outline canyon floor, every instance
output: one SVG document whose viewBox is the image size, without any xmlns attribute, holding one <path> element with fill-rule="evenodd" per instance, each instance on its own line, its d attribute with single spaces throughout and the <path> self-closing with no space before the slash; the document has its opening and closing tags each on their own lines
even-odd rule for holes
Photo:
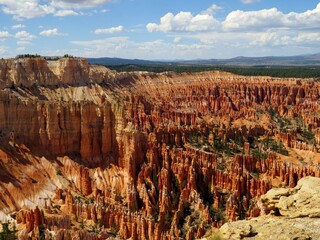
<svg viewBox="0 0 320 240">
<path fill-rule="evenodd" d="M 89 65 L 85 59 L 69 58 L 48 61 L 39 57 L 0 60 L 0 220 L 2 224 L 0 239 L 14 239 L 13 234 L 20 239 L 65 239 L 187 239 L 214 238 L 237 239 L 253 236 L 260 240 L 257 227 L 263 224 L 270 232 L 285 223 L 301 229 L 294 219 L 277 224 L 271 219 L 291 216 L 279 198 L 270 208 L 270 198 L 265 197 L 275 191 L 287 192 L 283 196 L 289 198 L 289 188 L 302 189 L 299 180 L 317 181 L 320 174 L 320 91 L 319 79 L 281 79 L 264 76 L 258 77 L 245 77 L 224 72 L 178 73 L 169 72 L 156 74 L 147 72 L 118 73 L 101 66 Z M 304 222 L 311 228 L 319 225 L 319 212 L 315 209 L 312 213 L 298 216 L 306 216 L 310 222 Z M 244 233 L 235 232 L 232 228 L 241 229 L 238 224 L 244 224 Z M 254 218 L 257 224 L 249 224 L 242 220 Z M 317 239 L 307 232 L 303 239 Z M 222 226 L 221 232 L 211 236 Z M 267 221 L 268 225 L 258 221 Z"/>
</svg>

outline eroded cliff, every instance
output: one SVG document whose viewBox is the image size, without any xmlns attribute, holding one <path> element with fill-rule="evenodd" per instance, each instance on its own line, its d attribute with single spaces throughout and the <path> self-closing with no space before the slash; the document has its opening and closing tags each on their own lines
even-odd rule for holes
<svg viewBox="0 0 320 240">
<path fill-rule="evenodd" d="M 0 60 L 0 129 L 1 133 L 0 172 L 0 216 L 3 221 L 9 220 L 18 224 L 19 237 L 26 240 L 29 235 L 35 239 L 41 236 L 56 239 L 71 239 L 73 235 L 81 239 L 103 239 L 109 236 L 136 239 L 191 239 L 200 238 L 213 227 L 219 227 L 226 221 L 238 220 L 260 215 L 258 198 L 274 186 L 295 186 L 298 180 L 307 175 L 320 177 L 318 148 L 320 143 L 319 84 L 316 80 L 278 79 L 267 77 L 243 77 L 221 72 L 207 72 L 192 74 L 182 74 L 168 73 L 158 74 L 142 72 L 128 73 L 117 73 L 100 66 L 91 66 L 83 59 L 63 59 L 48 62 L 41 58 Z"/>
</svg>

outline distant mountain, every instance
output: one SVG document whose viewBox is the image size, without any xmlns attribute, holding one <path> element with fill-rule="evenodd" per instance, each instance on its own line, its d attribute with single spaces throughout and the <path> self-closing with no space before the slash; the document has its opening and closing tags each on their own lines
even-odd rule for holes
<svg viewBox="0 0 320 240">
<path fill-rule="evenodd" d="M 138 59 L 130 59 L 116 58 L 112 58 L 104 57 L 102 58 L 88 58 L 88 60 L 91 64 L 95 64 L 112 65 L 127 65 L 131 64 L 136 65 L 147 65 L 160 64 L 169 63 L 167 62 L 157 61 L 153 61 Z"/>
<path fill-rule="evenodd" d="M 216 65 L 239 66 L 305 66 L 320 65 L 320 54 L 311 54 L 313 55 L 290 56 L 277 56 L 255 57 L 245 57 L 241 56 L 229 59 L 219 59 L 197 60 L 186 61 L 180 62 L 185 64 L 208 65 Z"/>
<path fill-rule="evenodd" d="M 90 58 L 88 59 L 91 64 L 116 65 L 168 65 L 209 65 L 232 66 L 320 66 L 320 53 L 315 54 L 294 56 L 277 56 L 255 57 L 247 57 L 241 56 L 233 58 L 227 59 L 204 59 L 188 60 L 156 61 L 136 59 L 110 58 Z"/>
</svg>

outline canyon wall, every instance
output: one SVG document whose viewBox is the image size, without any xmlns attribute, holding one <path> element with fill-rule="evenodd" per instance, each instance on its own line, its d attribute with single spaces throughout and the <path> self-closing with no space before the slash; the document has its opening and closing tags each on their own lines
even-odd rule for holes
<svg viewBox="0 0 320 240">
<path fill-rule="evenodd" d="M 171 72 L 159 74 L 143 72 L 117 73 L 101 66 L 91 66 L 83 59 L 65 58 L 54 61 L 47 61 L 41 58 L 0 60 L 0 165 L 0 219 L 18 223 L 20 238 L 50 236 L 56 239 L 70 239 L 75 236 L 81 239 L 100 239 L 109 236 L 137 239 L 189 239 L 202 238 L 212 227 L 219 227 L 225 222 L 257 216 L 261 213 L 257 199 L 273 187 L 284 186 L 294 187 L 301 178 L 308 175 L 320 177 L 318 148 L 320 143 L 319 82 L 313 79 L 280 79 L 268 77 L 244 77 L 222 72 L 212 72 L 176 74 Z"/>
</svg>

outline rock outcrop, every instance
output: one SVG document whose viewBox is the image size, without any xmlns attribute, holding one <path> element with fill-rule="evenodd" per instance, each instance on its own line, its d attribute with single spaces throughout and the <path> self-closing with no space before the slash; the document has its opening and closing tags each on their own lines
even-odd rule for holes
<svg viewBox="0 0 320 240">
<path fill-rule="evenodd" d="M 276 188 L 269 191 L 261 197 L 261 201 L 265 212 L 269 212 L 271 211 L 276 212 L 283 216 L 290 218 L 301 218 L 305 217 L 316 218 L 320 218 L 320 200 L 319 196 L 320 190 L 320 179 L 312 177 L 306 177 L 299 180 L 297 186 L 292 189 Z"/>
<path fill-rule="evenodd" d="M 271 212 L 269 215 L 263 216 L 249 220 L 229 223 L 224 224 L 216 235 L 222 237 L 222 239 L 257 239 L 261 240 L 268 239 L 319 239 L 320 237 L 319 229 L 320 221 L 319 201 L 320 185 L 320 179 L 313 177 L 305 177 L 300 180 L 295 188 L 291 189 L 285 188 L 277 188 L 269 190 L 266 194 L 261 197 L 261 207 L 263 211 Z"/>
<path fill-rule="evenodd" d="M 90 66 L 85 59 L 63 58 L 52 62 L 40 58 L 0 60 L 0 218 L 17 222 L 22 237 L 29 237 L 50 234 L 57 239 L 70 239 L 73 235 L 80 239 L 100 239 L 106 236 L 116 236 L 135 239 L 191 239 L 200 238 L 213 227 L 220 227 L 227 221 L 234 221 L 261 215 L 259 197 L 274 187 L 285 186 L 294 187 L 300 179 L 306 176 L 320 177 L 319 158 L 320 134 L 319 101 L 320 84 L 316 80 L 280 79 L 268 77 L 246 77 L 220 72 L 208 72 L 188 74 L 135 72 L 131 73 L 117 73 L 101 66 Z M 268 206 L 263 211 L 272 211 Z M 285 203 L 277 202 L 277 206 Z"/>
</svg>

